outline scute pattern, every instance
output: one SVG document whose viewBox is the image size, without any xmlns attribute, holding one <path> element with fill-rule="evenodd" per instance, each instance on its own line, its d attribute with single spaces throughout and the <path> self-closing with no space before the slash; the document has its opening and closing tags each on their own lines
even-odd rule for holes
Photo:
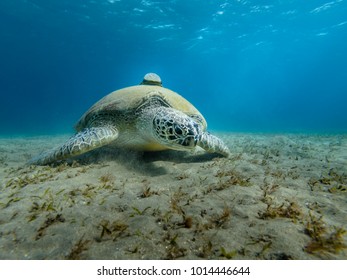
<svg viewBox="0 0 347 280">
<path fill-rule="evenodd" d="M 112 127 L 106 126 L 104 127 L 95 127 L 87 128 L 73 136 L 62 145 L 52 151 L 46 152 L 32 159 L 28 164 L 37 164 L 42 165 L 50 163 L 54 161 L 61 160 L 69 157 L 78 155 L 85 152 L 89 151 L 108 143 L 114 139 L 118 138 L 118 130 Z"/>
<path fill-rule="evenodd" d="M 182 145 L 185 148 L 193 148 L 196 146 L 198 138 L 201 133 L 201 126 L 192 119 L 186 115 L 179 111 L 172 108 L 165 108 L 165 110 L 157 110 L 155 116 L 153 120 L 153 128 L 156 132 L 157 136 L 163 141 L 167 142 L 167 146 L 177 145 L 176 149 L 182 149 Z"/>
<path fill-rule="evenodd" d="M 200 136 L 197 144 L 202 148 L 208 152 L 217 153 L 227 157 L 231 154 L 230 153 L 229 149 L 222 140 L 208 132 L 203 132 Z"/>
</svg>

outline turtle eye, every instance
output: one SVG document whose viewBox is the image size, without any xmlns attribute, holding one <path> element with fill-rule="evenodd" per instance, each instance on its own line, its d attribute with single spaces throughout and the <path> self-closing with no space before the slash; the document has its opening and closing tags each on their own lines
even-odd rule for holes
<svg viewBox="0 0 347 280">
<path fill-rule="evenodd" d="M 176 134 L 181 135 L 183 134 L 183 131 L 182 130 L 179 126 L 175 125 L 174 128 Z"/>
</svg>

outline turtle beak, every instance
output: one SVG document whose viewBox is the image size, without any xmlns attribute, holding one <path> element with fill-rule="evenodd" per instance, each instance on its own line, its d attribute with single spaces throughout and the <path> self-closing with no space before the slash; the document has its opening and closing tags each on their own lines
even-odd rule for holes
<svg viewBox="0 0 347 280">
<path fill-rule="evenodd" d="M 197 142 L 197 141 L 194 136 L 188 136 L 182 141 L 182 145 L 188 148 L 192 148 L 196 146 Z"/>
<path fill-rule="evenodd" d="M 190 125 L 186 127 L 187 129 L 186 137 L 182 140 L 181 145 L 182 145 L 188 148 L 194 148 L 197 144 L 199 136 L 199 128 L 195 123 L 194 125 Z"/>
</svg>

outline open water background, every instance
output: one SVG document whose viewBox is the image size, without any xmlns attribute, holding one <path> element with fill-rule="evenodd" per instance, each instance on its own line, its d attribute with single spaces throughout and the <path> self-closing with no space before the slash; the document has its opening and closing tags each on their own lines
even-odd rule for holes
<svg viewBox="0 0 347 280">
<path fill-rule="evenodd" d="M 71 133 L 74 122 L 96 101 L 113 90 L 140 83 L 145 73 L 154 72 L 160 75 L 165 86 L 181 94 L 195 105 L 205 116 L 211 130 L 238 132 L 309 132 L 324 133 L 347 132 L 347 0 L 323 1 L 318 0 L 308 1 L 297 0 L 277 1 L 226 0 L 222 1 L 180 0 L 157 1 L 113 0 L 0 0 L 0 135 L 8 136 Z"/>
</svg>

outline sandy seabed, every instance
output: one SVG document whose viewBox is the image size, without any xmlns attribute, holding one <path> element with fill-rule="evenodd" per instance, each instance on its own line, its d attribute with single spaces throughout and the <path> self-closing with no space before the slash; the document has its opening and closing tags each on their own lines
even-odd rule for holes
<svg viewBox="0 0 347 280">
<path fill-rule="evenodd" d="M 229 159 L 198 151 L 191 153 L 173 151 L 149 153 L 115 150 L 107 147 L 90 152 L 73 160 L 49 166 L 29 166 L 25 164 L 30 157 L 63 143 L 68 135 L 30 138 L 0 138 L 0 259 L 301 259 L 347 259 L 347 237 L 345 233 L 347 221 L 347 135 L 255 134 L 218 134 L 230 148 L 232 155 Z"/>
</svg>

